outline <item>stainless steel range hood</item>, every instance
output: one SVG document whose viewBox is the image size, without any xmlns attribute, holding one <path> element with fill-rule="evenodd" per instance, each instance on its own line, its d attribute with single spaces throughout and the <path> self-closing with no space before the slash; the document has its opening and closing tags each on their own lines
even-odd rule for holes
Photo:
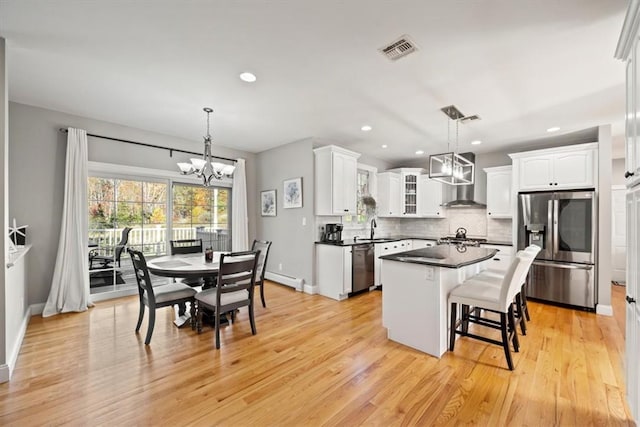
<svg viewBox="0 0 640 427">
<path fill-rule="evenodd" d="M 449 208 L 485 208 L 487 205 L 474 201 L 474 184 L 470 184 L 468 185 L 456 185 L 456 198 L 449 202 L 443 204 L 442 206 Z M 459 153 L 460 156 L 474 163 L 475 165 L 475 154 L 470 152 L 466 153 Z"/>
</svg>

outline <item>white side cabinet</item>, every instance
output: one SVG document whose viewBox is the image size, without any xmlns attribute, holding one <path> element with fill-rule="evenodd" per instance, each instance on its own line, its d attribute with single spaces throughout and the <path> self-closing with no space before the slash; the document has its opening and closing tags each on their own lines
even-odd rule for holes
<svg viewBox="0 0 640 427">
<path fill-rule="evenodd" d="M 511 188 L 512 174 L 512 166 L 500 166 L 502 167 L 484 168 L 487 175 L 487 216 L 491 218 L 512 218 Z"/>
<path fill-rule="evenodd" d="M 315 159 L 315 215 L 352 215 L 356 213 L 357 199 L 357 160 L 360 154 L 332 145 L 314 149 Z"/>
<path fill-rule="evenodd" d="M 420 176 L 420 187 L 419 209 L 418 209 L 420 216 L 428 218 L 446 218 L 446 209 L 440 205 L 442 205 L 443 184 L 437 181 L 430 179 L 428 173 Z"/>
<path fill-rule="evenodd" d="M 337 300 L 342 300 L 347 298 L 352 289 L 352 246 L 342 246 L 322 244 L 316 244 L 316 262 L 317 270 L 316 279 L 318 286 L 318 292 L 322 295 Z"/>
<path fill-rule="evenodd" d="M 640 227 L 637 223 L 640 219 L 640 187 L 637 186 L 631 191 L 626 194 L 627 244 L 626 297 L 626 310 L 625 351 L 626 355 L 625 372 L 626 376 L 627 398 L 632 414 L 636 420 L 640 419 L 640 368 L 637 362 L 640 352 L 640 310 L 639 293 L 640 263 L 638 259 L 640 240 Z"/>
<path fill-rule="evenodd" d="M 555 190 L 566 189 L 593 188 L 597 186 L 597 143 L 589 143 L 535 151 L 511 154 L 518 176 L 517 191 Z"/>
<path fill-rule="evenodd" d="M 401 215 L 401 177 L 400 173 L 388 172 L 377 173 L 378 198 L 377 215 L 380 217 L 395 217 Z"/>
</svg>

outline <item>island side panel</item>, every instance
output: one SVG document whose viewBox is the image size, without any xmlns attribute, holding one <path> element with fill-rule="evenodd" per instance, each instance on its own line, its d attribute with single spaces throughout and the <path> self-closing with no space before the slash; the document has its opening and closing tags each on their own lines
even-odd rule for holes
<svg viewBox="0 0 640 427">
<path fill-rule="evenodd" d="M 381 273 L 384 283 L 382 295 L 383 324 L 388 330 L 388 339 L 395 341 L 439 358 L 448 350 L 449 315 L 448 298 L 449 292 L 467 277 L 476 273 L 480 264 L 455 269 L 386 260 L 382 260 Z"/>
</svg>

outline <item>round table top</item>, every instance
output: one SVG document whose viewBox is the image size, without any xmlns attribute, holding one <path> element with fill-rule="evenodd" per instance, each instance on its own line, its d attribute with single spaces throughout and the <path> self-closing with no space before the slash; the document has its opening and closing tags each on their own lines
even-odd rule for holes
<svg viewBox="0 0 640 427">
<path fill-rule="evenodd" d="M 171 277 L 204 277 L 217 275 L 219 267 L 220 255 L 225 252 L 214 252 L 213 261 L 206 263 L 204 253 L 185 254 L 164 256 L 147 260 L 147 267 L 150 272 L 158 276 Z"/>
</svg>

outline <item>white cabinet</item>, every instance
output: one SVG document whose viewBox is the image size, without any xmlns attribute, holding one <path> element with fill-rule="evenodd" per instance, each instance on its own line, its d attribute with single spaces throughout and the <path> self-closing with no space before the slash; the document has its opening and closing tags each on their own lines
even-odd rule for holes
<svg viewBox="0 0 640 427">
<path fill-rule="evenodd" d="M 420 214 L 418 213 L 420 194 L 419 190 L 420 184 L 420 180 L 422 169 L 403 169 L 400 170 L 402 179 L 401 192 L 401 209 L 403 217 L 416 217 Z"/>
<path fill-rule="evenodd" d="M 380 217 L 391 217 L 400 216 L 401 212 L 401 176 L 399 173 L 389 172 L 382 172 L 377 175 L 378 197 L 377 215 Z"/>
<path fill-rule="evenodd" d="M 637 223 L 640 218 L 640 187 L 637 187 L 626 195 L 627 216 L 627 258 L 626 297 L 627 301 L 626 308 L 626 333 L 625 338 L 627 399 L 634 419 L 638 420 L 640 416 L 640 369 L 637 361 L 640 354 L 640 305 L 638 298 L 640 271 L 640 264 L 638 258 L 640 239 L 640 228 Z"/>
<path fill-rule="evenodd" d="M 400 240 L 402 241 L 397 241 L 382 243 L 375 244 L 374 251 L 375 256 L 374 269 L 374 282 L 375 286 L 381 286 L 381 276 L 380 272 L 381 262 L 380 257 L 386 255 L 412 250 L 413 244 L 413 240 Z"/>
<path fill-rule="evenodd" d="M 421 249 L 434 246 L 438 243 L 434 240 L 413 239 L 411 241 L 411 246 L 412 250 Z"/>
<path fill-rule="evenodd" d="M 494 257 L 489 260 L 485 261 L 484 266 L 488 269 L 497 270 L 506 272 L 513 259 L 514 253 L 513 246 L 502 245 L 498 245 L 482 244 L 481 248 L 494 249 L 498 250 L 498 253 Z"/>
<path fill-rule="evenodd" d="M 564 189 L 597 188 L 597 144 L 591 143 L 521 153 L 509 154 L 514 162 L 515 176 L 518 176 L 516 191 L 557 190 Z"/>
<path fill-rule="evenodd" d="M 512 166 L 500 166 L 502 167 L 484 168 L 487 175 L 487 216 L 491 218 L 512 218 L 511 188 L 512 174 Z"/>
<path fill-rule="evenodd" d="M 314 149 L 315 159 L 315 215 L 351 215 L 356 213 L 357 199 L 357 160 L 360 154 L 332 145 Z"/>
<path fill-rule="evenodd" d="M 418 211 L 420 216 L 431 218 L 442 218 L 446 217 L 446 211 L 442 206 L 442 196 L 443 192 L 442 183 L 435 180 L 430 179 L 428 174 L 420 175 L 420 184 L 419 188 L 420 194 Z"/>
<path fill-rule="evenodd" d="M 352 246 L 343 246 L 320 244 L 316 244 L 316 263 L 317 269 L 316 280 L 318 287 L 318 292 L 322 295 L 337 300 L 346 299 L 352 290 Z"/>
</svg>

